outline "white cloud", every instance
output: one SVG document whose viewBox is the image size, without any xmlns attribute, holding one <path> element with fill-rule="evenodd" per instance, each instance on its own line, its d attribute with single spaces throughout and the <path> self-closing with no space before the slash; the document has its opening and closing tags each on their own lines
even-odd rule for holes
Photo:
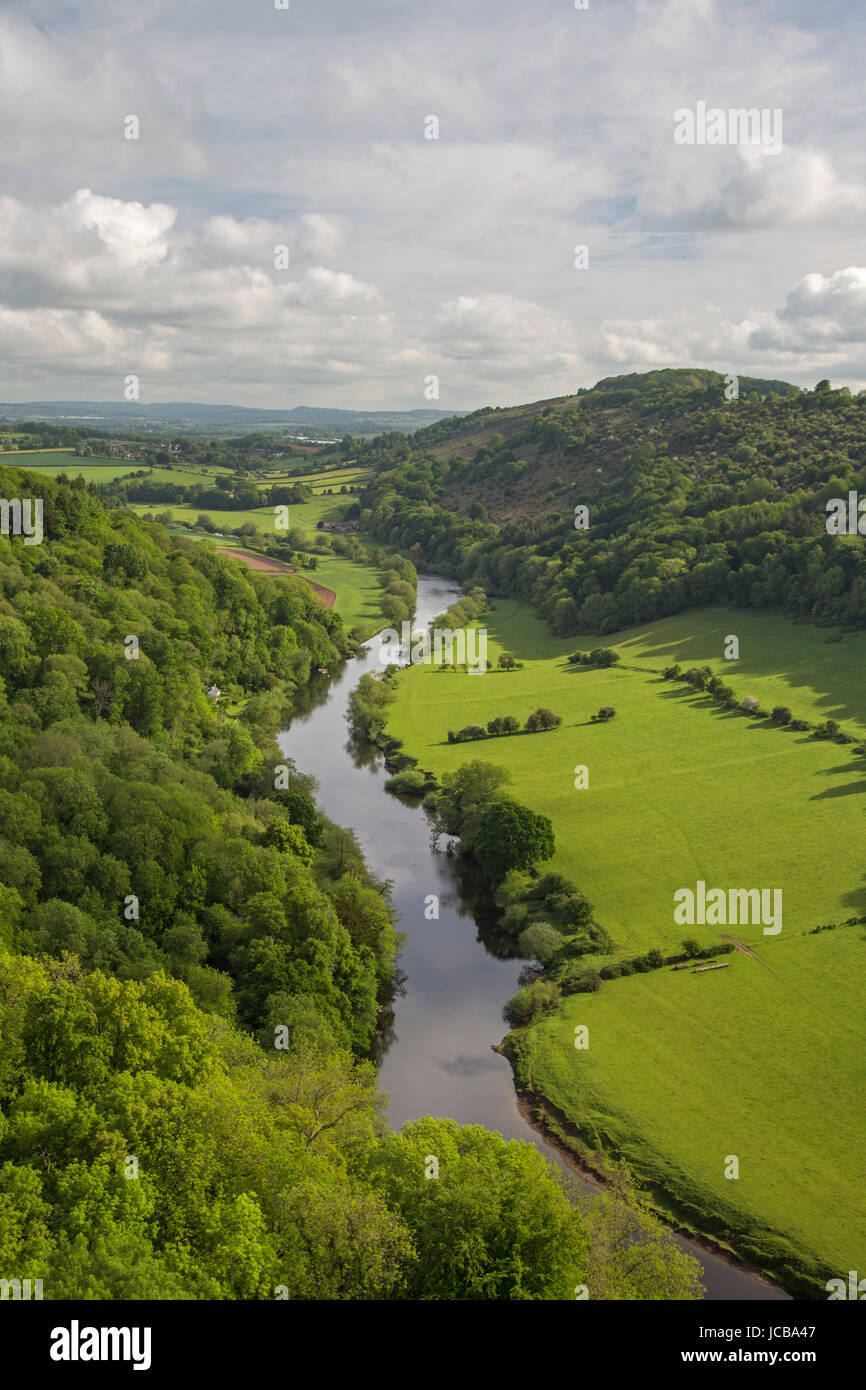
<svg viewBox="0 0 866 1390">
<path fill-rule="evenodd" d="M 459 0 L 409 7 L 403 1 L 294 0 L 289 13 L 229 0 L 141 0 L 131 7 L 104 0 L 20 0 L 0 21 L 0 308 L 14 365 L 0 396 L 93 394 L 146 362 L 145 398 L 355 405 L 422 404 L 424 375 L 440 374 L 445 409 L 562 394 L 613 370 L 745 359 L 773 374 L 808 373 L 829 354 L 852 376 L 864 359 L 859 291 L 851 277 L 865 195 L 858 123 L 862 20 L 852 8 L 843 43 L 818 8 L 760 0 L 629 0 L 577 12 L 564 0 L 472 7 Z M 673 112 L 701 98 L 713 105 L 783 108 L 783 154 L 673 145 Z M 573 246 L 588 243 L 592 269 L 574 271 Z M 139 115 L 141 140 L 123 140 L 123 118 Z M 440 116 L 440 140 L 424 140 L 424 117 Z M 275 269 L 275 246 L 290 248 L 289 270 Z"/>
</svg>

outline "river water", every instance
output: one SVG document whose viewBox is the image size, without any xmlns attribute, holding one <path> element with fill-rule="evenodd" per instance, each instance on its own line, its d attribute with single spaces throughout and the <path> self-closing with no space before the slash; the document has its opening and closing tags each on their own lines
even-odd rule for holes
<svg viewBox="0 0 866 1390">
<path fill-rule="evenodd" d="M 383 1039 L 380 1060 L 380 1088 L 390 1096 L 390 1121 L 394 1128 L 428 1114 L 482 1125 L 509 1138 L 528 1140 L 560 1164 L 564 1160 L 520 1115 L 509 1062 L 491 1050 L 507 1031 L 501 1009 L 516 988 L 521 961 L 509 956 L 510 945 L 496 934 L 495 917 L 464 862 L 430 848 L 430 830 L 426 815 L 384 791 L 385 770 L 382 755 L 371 747 L 354 748 L 346 720 L 347 698 L 365 670 L 380 670 L 375 638 L 333 679 L 317 676 L 304 693 L 300 709 L 280 738 L 280 747 L 302 772 L 314 774 L 319 784 L 317 802 L 333 822 L 354 829 L 372 872 L 393 882 L 393 903 L 408 944 L 398 964 L 405 976 L 404 991 L 395 1001 L 393 1027 Z M 681 1238 L 681 1244 L 700 1260 L 709 1299 L 787 1299 L 784 1291 Z M 425 627 L 460 595 L 460 586 L 434 576 L 419 576 L 415 625 Z M 425 919 L 425 899 L 432 894 L 439 898 L 439 920 Z"/>
</svg>

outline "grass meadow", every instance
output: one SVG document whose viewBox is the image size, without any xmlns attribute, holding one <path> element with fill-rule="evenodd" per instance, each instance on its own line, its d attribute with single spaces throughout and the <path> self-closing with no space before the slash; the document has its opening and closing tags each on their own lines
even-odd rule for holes
<svg viewBox="0 0 866 1390">
<path fill-rule="evenodd" d="M 144 464 L 134 461 L 123 462 L 113 458 L 94 456 L 85 460 L 77 457 L 72 449 L 51 449 L 39 451 L 22 451 L 0 452 L 0 464 L 27 469 L 53 478 L 65 473 L 69 477 L 82 476 L 87 482 L 106 483 L 140 470 Z"/>
<path fill-rule="evenodd" d="M 866 928 L 858 924 L 810 935 L 815 926 L 866 914 L 866 758 L 845 747 L 722 710 L 700 693 L 660 679 L 665 664 L 711 664 L 740 695 L 755 694 L 766 708 L 783 702 L 805 719 L 837 718 L 854 734 L 866 728 L 862 678 L 866 634 L 827 643 L 832 632 L 773 616 L 716 610 L 690 613 L 589 642 L 555 638 L 531 612 L 514 601 L 497 601 L 486 619 L 489 661 L 504 649 L 526 663 L 521 671 L 473 676 L 418 665 L 402 673 L 388 728 L 423 767 L 439 775 L 472 758 L 507 767 L 516 797 L 553 820 L 557 849 L 547 867 L 565 873 L 589 896 L 621 959 L 654 947 L 672 955 L 687 935 L 709 945 L 720 940 L 716 928 L 675 925 L 673 894 L 703 878 L 709 887 L 782 888 L 784 922 L 779 936 L 765 936 L 760 924 L 731 929 L 761 960 L 734 953 L 729 968 L 699 976 L 663 969 L 608 981 L 598 994 L 569 996 L 554 1015 L 511 1037 L 518 1078 L 549 1099 L 579 1131 L 585 1147 L 625 1157 L 644 1181 L 664 1192 L 682 1217 L 772 1268 L 791 1263 L 829 1277 L 866 1265 L 866 1151 L 861 1104 L 866 1085 L 862 983 Z M 511 713 L 522 720 L 541 704 L 563 717 L 556 731 L 451 745 L 446 731 Z M 567 665 L 569 651 L 604 644 L 620 651 L 622 666 L 600 670 Z M 740 662 L 724 661 L 724 638 L 740 637 Z M 574 1047 L 574 1024 L 590 1025 L 589 1051 Z M 590 716 L 608 703 L 618 711 L 610 723 L 590 723 Z M 739 1156 L 740 1179 L 724 1178 L 725 1155 Z M 587 767 L 589 786 L 574 789 L 576 767 Z"/>
</svg>

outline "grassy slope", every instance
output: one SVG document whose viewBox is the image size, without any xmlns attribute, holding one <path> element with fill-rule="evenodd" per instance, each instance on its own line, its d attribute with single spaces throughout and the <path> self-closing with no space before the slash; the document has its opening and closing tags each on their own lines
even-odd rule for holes
<svg viewBox="0 0 866 1390">
<path fill-rule="evenodd" d="M 374 566 L 335 556 L 319 556 L 316 570 L 303 570 L 304 576 L 335 591 L 337 595 L 336 607 L 343 619 L 345 629 L 350 632 L 357 626 L 363 641 L 385 625 L 379 605 L 384 591 L 379 578 L 380 572 Z"/>
<path fill-rule="evenodd" d="M 506 648 L 527 662 L 524 671 L 468 676 L 419 667 L 405 673 L 388 728 L 424 766 L 441 773 L 479 756 L 509 768 L 518 797 L 553 818 L 558 850 L 550 866 L 575 879 L 596 905 L 597 915 L 626 955 L 653 947 L 674 949 L 684 932 L 672 922 L 673 892 L 701 878 L 714 885 L 783 888 L 786 927 L 798 931 L 866 911 L 863 856 L 850 855 L 826 875 L 827 856 L 837 844 L 850 841 L 853 815 L 862 829 L 866 779 L 863 759 L 846 748 L 718 710 L 707 697 L 688 693 L 643 670 L 569 668 L 564 657 L 575 643 L 551 637 L 540 622 L 513 601 L 502 601 L 487 618 L 489 658 Z M 446 731 L 508 713 L 523 719 L 542 703 L 563 717 L 563 727 L 552 732 L 449 746 Z M 779 619 L 765 619 L 780 661 L 787 641 L 797 653 L 815 634 Z M 730 630 L 733 615 L 694 614 L 691 621 Z M 608 725 L 589 724 L 589 716 L 605 703 L 619 711 Z M 589 767 L 589 790 L 574 790 L 575 766 Z M 857 658 L 855 642 L 820 649 Z M 767 943 L 760 928 L 744 927 L 742 937 Z M 653 650 L 664 640 L 666 623 L 654 624 Z M 684 620 L 668 620 L 676 631 Z M 809 835 L 801 829 L 808 814 Z"/>
<path fill-rule="evenodd" d="M 738 953 L 729 969 L 702 976 L 662 970 L 608 982 L 600 994 L 570 996 L 555 1016 L 518 1035 L 518 1071 L 577 1125 L 586 1144 L 621 1154 L 644 1180 L 664 1188 L 699 1229 L 710 1230 L 771 1266 L 785 1256 L 779 1233 L 815 1267 L 824 1281 L 866 1264 L 866 1196 L 862 1181 L 866 1158 L 861 1100 L 866 1082 L 862 996 L 863 928 L 848 927 L 814 936 L 784 936 L 766 953 L 775 975 Z M 574 1025 L 589 1027 L 589 1048 L 574 1048 Z M 727 1155 L 739 1158 L 739 1179 L 724 1178 Z"/>
<path fill-rule="evenodd" d="M 842 717 L 851 729 L 862 728 L 865 700 L 856 685 L 864 637 L 826 645 L 827 632 L 769 616 L 713 611 L 688 614 L 605 639 L 633 670 L 569 669 L 564 657 L 580 643 L 554 638 L 526 608 L 499 601 L 487 619 L 490 657 L 505 648 L 527 662 L 524 671 L 475 677 L 419 667 L 403 674 L 389 729 L 421 763 L 439 773 L 479 756 L 510 768 L 516 795 L 554 820 L 558 851 L 550 866 L 563 871 L 587 892 L 622 956 L 655 946 L 672 953 L 687 933 L 716 941 L 712 928 L 682 928 L 673 923 L 673 891 L 704 877 L 711 885 L 783 888 L 784 926 L 780 937 L 765 937 L 759 926 L 737 928 L 777 976 L 737 953 L 729 969 L 705 976 L 660 971 L 607 983 L 600 995 L 571 997 L 556 1017 L 518 1036 L 534 1085 L 584 1131 L 625 1152 L 641 1175 L 706 1213 L 727 1206 L 723 1226 L 767 1222 L 828 1266 L 826 1277 L 865 1262 L 866 1199 L 853 1175 L 863 1172 L 862 1129 L 851 1100 L 864 1092 L 863 1027 L 856 968 L 864 953 L 862 926 L 803 936 L 813 925 L 866 912 L 863 844 L 866 768 L 849 750 L 716 710 L 709 700 L 661 682 L 651 669 L 684 658 L 725 667 L 728 683 L 769 703 L 782 698 L 802 715 Z M 556 732 L 448 746 L 445 731 L 509 712 L 522 718 L 539 703 L 552 707 L 565 721 Z M 573 1025 L 594 1021 L 590 1056 L 573 1049 Z M 732 631 L 741 638 L 740 666 L 720 661 L 722 639 Z M 743 1173 L 738 1183 L 722 1178 L 724 1155 L 739 1154 Z M 585 722 L 605 702 L 617 707 L 617 718 L 605 727 Z M 590 789 L 575 791 L 572 772 L 579 762 L 589 767 Z"/>
</svg>

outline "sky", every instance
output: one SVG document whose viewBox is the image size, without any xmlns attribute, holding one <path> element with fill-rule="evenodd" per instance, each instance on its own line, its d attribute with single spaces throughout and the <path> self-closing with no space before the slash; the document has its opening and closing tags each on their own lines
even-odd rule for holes
<svg viewBox="0 0 866 1390">
<path fill-rule="evenodd" d="M 862 63 L 866 10 L 860 0 L 577 0 L 477 0 L 66 0 L 16 0 L 0 11 L 0 400 L 122 400 L 126 378 L 136 375 L 142 402 L 185 401 L 261 406 L 469 410 L 566 395 L 611 374 L 690 366 L 861 389 L 866 385 L 866 270 Z M 781 149 L 740 143 L 678 143 L 676 114 L 699 105 L 780 112 Z"/>
</svg>

